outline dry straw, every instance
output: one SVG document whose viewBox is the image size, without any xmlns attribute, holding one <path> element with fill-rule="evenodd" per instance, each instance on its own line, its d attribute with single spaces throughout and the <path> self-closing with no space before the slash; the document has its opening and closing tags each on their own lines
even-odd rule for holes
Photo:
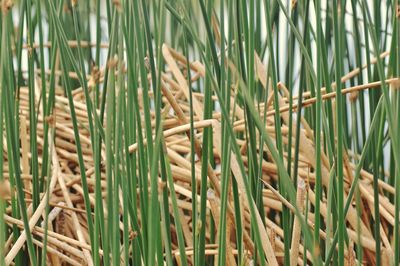
<svg viewBox="0 0 400 266">
<path fill-rule="evenodd" d="M 399 79 L 399 22 L 395 17 L 396 4 L 365 1 L 294 1 L 289 5 L 281 1 L 169 1 L 36 1 L 26 0 L 15 3 L 3 0 L 2 4 L 0 58 L 0 188 L 0 265 L 312 265 L 399 265 L 400 152 L 398 114 L 400 110 Z"/>
</svg>

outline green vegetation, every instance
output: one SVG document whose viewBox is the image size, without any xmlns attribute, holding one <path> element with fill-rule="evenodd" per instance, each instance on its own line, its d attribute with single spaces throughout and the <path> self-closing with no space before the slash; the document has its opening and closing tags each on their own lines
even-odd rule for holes
<svg viewBox="0 0 400 266">
<path fill-rule="evenodd" d="M 400 2 L 396 0 L 271 1 L 253 0 L 90 0 L 86 1 L 70 0 L 1 0 L 0 27 L 0 160 L 0 265 L 252 265 L 400 265 L 400 209 L 400 41 Z"/>
</svg>

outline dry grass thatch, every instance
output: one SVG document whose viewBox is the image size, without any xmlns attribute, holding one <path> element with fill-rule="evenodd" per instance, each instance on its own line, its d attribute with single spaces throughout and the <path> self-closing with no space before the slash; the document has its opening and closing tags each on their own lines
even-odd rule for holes
<svg viewBox="0 0 400 266">
<path fill-rule="evenodd" d="M 34 246 L 43 247 L 44 224 L 37 224 L 43 219 L 46 206 L 46 193 L 49 193 L 49 211 L 47 238 L 47 263 L 54 265 L 93 265 L 81 177 L 68 99 L 58 87 L 53 117 L 44 117 L 42 112 L 38 78 L 36 82 L 36 107 L 38 111 L 37 136 L 39 165 L 41 166 L 44 141 L 43 125 L 47 123 L 54 131 L 54 138 L 50 136 L 51 175 L 44 178 L 49 182 L 48 192 L 41 194 L 39 207 L 32 213 L 32 178 L 30 174 L 30 136 L 28 87 L 20 88 L 19 104 L 20 134 L 20 159 L 30 226 L 34 237 Z M 192 83 L 205 78 L 206 69 L 199 61 L 187 62 L 184 56 L 164 45 L 162 49 L 166 70 L 161 76 L 164 152 L 169 161 L 180 215 L 174 216 L 171 198 L 169 203 L 172 254 L 179 265 L 180 259 L 175 223 L 178 218 L 183 230 L 186 254 L 190 262 L 193 258 L 192 189 L 197 186 L 196 200 L 200 202 L 202 139 L 204 128 L 212 128 L 214 163 L 219 166 L 223 147 L 230 143 L 223 143 L 221 128 L 222 115 L 218 110 L 213 112 L 212 119 L 204 120 L 203 100 L 205 96 L 198 92 L 193 93 L 194 126 L 195 168 L 196 185 L 192 183 L 189 87 L 187 82 L 188 64 L 190 68 Z M 395 193 L 395 188 L 379 179 L 379 222 L 374 219 L 373 175 L 361 169 L 358 186 L 362 202 L 359 215 L 353 200 L 346 218 L 346 228 L 350 243 L 345 255 L 348 265 L 357 264 L 353 246 L 358 242 L 363 250 L 363 263 L 375 264 L 375 242 L 371 220 L 381 225 L 382 260 L 390 261 L 394 254 L 392 228 L 395 222 L 395 207 L 388 198 Z M 284 206 L 294 213 L 294 206 L 277 191 L 276 186 L 279 181 L 278 167 L 273 160 L 268 147 L 257 147 L 257 152 L 264 152 L 261 177 L 264 182 L 261 198 L 265 216 L 261 217 L 258 211 L 253 219 L 259 226 L 263 249 L 270 264 L 282 263 L 284 254 L 283 231 L 280 224 L 280 214 Z M 315 151 L 314 132 L 303 117 L 293 117 L 291 125 L 295 126 L 295 119 L 301 119 L 296 207 L 312 229 L 314 224 L 315 188 Z M 207 193 L 207 219 L 199 225 L 207 228 L 205 256 L 218 257 L 218 226 L 220 221 L 221 181 L 221 170 L 209 163 L 207 170 L 209 189 Z M 79 124 L 79 132 L 89 192 L 91 211 L 94 216 L 95 194 L 95 164 L 88 127 L 88 114 L 83 90 L 79 88 L 73 91 L 74 105 Z M 255 254 L 255 250 L 250 225 L 252 217 L 248 206 L 255 204 L 254 200 L 248 200 L 245 195 L 245 178 L 241 173 L 236 156 L 232 151 L 230 162 L 231 171 L 238 185 L 243 233 L 243 246 L 245 259 L 249 263 Z M 257 75 L 264 89 L 269 91 L 269 97 L 265 104 L 259 104 L 259 112 L 269 135 L 274 138 L 276 126 L 274 116 L 274 93 L 267 81 L 265 66 L 255 54 Z M 229 265 L 236 265 L 236 258 L 239 253 L 236 240 L 235 211 L 231 182 L 228 189 L 226 225 L 226 260 Z M 245 119 L 245 110 L 238 105 L 231 104 L 230 114 L 233 119 L 233 129 L 237 134 L 236 141 L 240 148 L 241 155 L 247 171 L 248 161 Z M 313 254 L 304 254 L 302 227 L 298 216 L 294 216 L 290 260 L 291 265 L 303 265 L 304 259 L 311 263 Z M 283 143 L 288 144 L 289 118 L 289 108 L 288 91 L 283 83 L 279 83 L 280 95 L 278 95 Z M 347 198 L 359 155 L 345 151 L 343 159 L 344 171 L 344 198 Z M 7 239 L 5 250 L 7 264 L 12 263 L 18 251 L 25 247 L 26 235 L 23 230 L 17 241 L 13 241 L 12 235 Z M 7 161 L 9 149 L 6 144 L 3 151 L 5 180 L 1 187 L 1 195 L 7 202 L 11 200 L 9 165 Z M 105 202 L 107 196 L 106 163 L 106 148 L 104 143 L 101 147 L 101 178 L 102 196 Z M 322 151 L 321 181 L 325 190 L 330 186 L 330 165 L 327 155 Z M 343 89 L 343 93 L 357 97 L 357 91 L 380 87 L 380 81 Z M 9 227 L 23 228 L 23 221 L 13 216 L 11 207 L 7 207 L 4 215 L 5 221 Z M 320 202 L 321 217 L 325 223 L 332 222 L 332 216 L 324 196 Z M 102 67 L 95 76 L 89 76 L 89 85 L 93 88 L 97 82 L 102 82 L 106 67 Z M 314 104 L 316 99 L 306 92 L 302 101 L 303 108 Z M 326 240 L 333 238 L 333 232 L 320 228 L 320 238 Z M 322 99 L 334 103 L 335 93 L 327 93 L 322 89 Z M 342 78 L 343 82 L 359 74 L 361 69 L 355 69 Z M 120 199 L 120 233 L 125 230 L 122 220 L 124 206 Z M 160 191 L 169 186 L 159 176 L 158 187 Z M 137 153 L 138 143 L 130 143 L 129 153 Z M 129 227 L 129 235 L 132 240 L 140 233 Z M 155 113 L 151 110 L 153 134 L 155 134 Z M 400 81 L 397 77 L 386 81 L 394 86 Z M 233 87 L 231 93 L 232 103 L 237 93 L 237 88 Z M 211 241 L 210 230 L 215 230 L 215 240 Z M 295 96 L 292 111 L 296 110 L 298 102 Z M 286 166 L 288 153 L 284 153 L 282 160 Z M 119 189 L 119 199 L 123 198 L 123 190 Z M 257 134 L 257 145 L 263 143 Z M 213 218 L 215 225 L 211 226 L 209 217 Z M 105 217 L 111 215 L 105 207 Z M 144 146 L 150 140 L 143 139 Z M 291 143 L 294 150 L 295 138 Z M 138 88 L 139 97 L 143 92 Z M 213 101 L 217 101 L 217 97 L 213 96 Z M 140 103 L 141 111 L 145 107 Z M 139 215 L 139 227 L 142 222 Z M 382 57 L 389 55 L 385 52 Z M 120 262 L 124 262 L 124 255 Z"/>
</svg>

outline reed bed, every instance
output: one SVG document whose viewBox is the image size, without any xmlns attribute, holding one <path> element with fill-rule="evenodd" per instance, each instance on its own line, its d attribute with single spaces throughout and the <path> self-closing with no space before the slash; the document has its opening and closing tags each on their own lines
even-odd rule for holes
<svg viewBox="0 0 400 266">
<path fill-rule="evenodd" d="M 0 265 L 360 265 L 399 265 L 400 147 L 399 139 L 400 119 L 399 3 L 395 1 L 338 1 L 218 1 L 210 0 L 98 1 L 3 0 L 1 17 L 0 76 L 0 149 L 3 155 L 0 164 Z"/>
</svg>

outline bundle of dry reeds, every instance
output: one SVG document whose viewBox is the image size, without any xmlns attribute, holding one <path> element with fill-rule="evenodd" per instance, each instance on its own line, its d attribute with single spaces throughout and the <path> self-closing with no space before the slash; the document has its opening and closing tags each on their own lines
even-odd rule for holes
<svg viewBox="0 0 400 266">
<path fill-rule="evenodd" d="M 176 0 L 132 1 L 22 0 L 13 8 L 14 1 L 2 0 L 1 5 L 0 28 L 0 148 L 2 155 L 0 162 L 0 265 L 351 265 L 399 265 L 400 156 L 399 129 L 400 120 L 399 9 L 397 1 L 389 1 L 381 7 L 379 1 L 270 1 Z"/>
<path fill-rule="evenodd" d="M 196 188 L 195 201 L 200 202 L 200 189 L 203 146 L 202 137 L 205 128 L 212 128 L 212 134 L 214 166 L 208 163 L 207 170 L 207 181 L 209 185 L 206 203 L 206 220 L 197 226 L 206 228 L 205 256 L 218 257 L 218 226 L 220 222 L 221 190 L 221 170 L 219 169 L 223 147 L 231 144 L 222 142 L 221 122 L 222 116 L 219 111 L 214 111 L 210 119 L 204 119 L 204 93 L 193 93 L 192 104 L 194 113 L 192 123 L 190 116 L 190 102 L 188 78 L 185 73 L 191 72 L 190 82 L 194 83 L 205 78 L 205 66 L 198 61 L 187 62 L 184 56 L 164 45 L 162 49 L 166 70 L 161 75 L 163 127 L 163 151 L 169 163 L 174 189 L 168 188 L 169 193 L 175 192 L 175 202 L 170 199 L 167 204 L 172 220 L 179 219 L 185 243 L 184 249 L 189 262 L 193 258 L 192 190 Z M 74 265 L 93 264 L 81 178 L 75 140 L 68 101 L 61 88 L 56 93 L 53 115 L 46 117 L 40 110 L 40 79 L 36 79 L 35 107 L 38 111 L 36 138 L 38 145 L 38 161 L 41 168 L 44 137 L 43 123 L 47 123 L 54 135 L 49 138 L 52 174 L 45 177 L 45 183 L 49 183 L 48 192 L 42 193 L 39 206 L 32 212 L 32 180 L 30 165 L 29 103 L 28 88 L 21 86 L 19 99 L 20 139 L 20 159 L 30 228 L 34 238 L 33 243 L 38 247 L 43 247 L 43 237 L 47 233 L 47 262 L 56 265 L 66 263 Z M 253 259 L 256 251 L 250 225 L 253 218 L 259 226 L 263 249 L 271 260 L 282 264 L 284 254 L 283 231 L 280 225 L 281 213 L 284 207 L 294 214 L 294 206 L 274 188 L 279 181 L 279 171 L 267 147 L 258 147 L 256 151 L 263 152 L 260 177 L 265 185 L 260 196 L 264 216 L 251 217 L 248 205 L 256 205 L 256 201 L 247 199 L 244 184 L 247 180 L 241 175 L 236 156 L 232 151 L 230 158 L 231 171 L 236 181 L 240 205 L 240 217 L 242 224 L 242 250 L 238 251 L 235 219 L 238 219 L 232 192 L 232 184 L 228 188 L 226 222 L 226 260 L 229 265 L 236 265 L 238 253 L 242 252 L 243 259 L 248 262 Z M 351 246 L 358 242 L 365 254 L 363 263 L 374 261 L 375 243 L 369 218 L 374 211 L 373 175 L 361 169 L 357 188 L 362 204 L 358 214 L 355 205 L 355 201 L 351 200 L 346 219 L 346 228 Z M 300 117 L 302 127 L 299 136 L 299 158 L 297 184 L 296 208 L 311 229 L 314 225 L 315 215 L 313 211 L 316 202 L 315 191 L 315 144 L 313 131 L 304 118 Z M 87 109 L 83 89 L 77 89 L 72 92 L 86 174 L 92 216 L 96 204 L 95 191 L 95 164 L 90 137 Z M 382 259 L 389 262 L 394 253 L 389 228 L 394 226 L 395 207 L 388 198 L 396 192 L 394 187 L 382 181 L 378 183 L 380 201 L 379 206 L 382 249 Z M 266 133 L 273 137 L 276 127 L 273 108 L 274 94 L 271 86 L 267 87 L 266 68 L 256 55 L 257 75 L 264 89 L 270 93 L 266 103 L 259 106 L 259 113 L 264 115 Z M 240 149 L 241 158 L 247 170 L 249 160 L 247 150 L 248 141 L 245 136 L 245 111 L 236 104 L 230 111 L 234 133 L 238 136 L 235 140 Z M 299 218 L 295 216 L 293 225 L 290 261 L 292 265 L 312 261 L 312 255 L 303 247 L 302 229 Z M 282 141 L 287 145 L 289 136 L 288 90 L 283 83 L 278 83 Z M 344 170 L 344 194 L 346 198 L 354 178 L 354 172 L 359 155 L 346 152 L 343 160 Z M 6 264 L 11 263 L 26 242 L 26 235 L 24 230 L 15 242 L 10 234 L 5 246 Z M 4 145 L 4 176 L 2 197 L 7 201 L 11 202 L 8 156 L 8 146 Z M 102 201 L 107 201 L 105 161 L 106 148 L 101 146 L 101 181 Z M 326 154 L 322 152 L 322 184 L 328 191 L 330 179 L 330 165 Z M 180 259 L 175 221 L 170 224 L 172 254 L 179 265 Z M 10 207 L 5 210 L 4 219 L 9 227 L 23 228 L 23 222 L 14 216 Z M 320 199 L 321 217 L 324 223 L 332 222 L 332 214 L 328 212 L 327 198 Z M 130 226 L 125 227 L 121 220 L 118 226 L 121 234 L 127 233 L 131 242 L 139 233 Z M 378 82 L 343 89 L 343 94 L 378 87 Z M 358 263 L 350 245 L 344 253 L 349 266 Z M 320 229 L 319 234 L 324 241 L 331 241 L 334 232 Z M 44 223 L 37 224 L 45 215 L 47 200 L 49 207 L 47 232 L 44 231 Z M 312 105 L 315 99 L 308 93 L 303 95 L 303 107 Z M 194 170 L 191 163 L 191 140 L 194 144 L 196 157 Z M 159 175 L 158 180 L 159 193 L 168 185 Z M 355 69 L 341 80 L 350 79 L 359 73 L 361 69 Z M 138 142 L 129 146 L 129 153 L 138 153 Z M 325 93 L 322 99 L 330 100 L 336 93 Z M 124 216 L 122 199 L 119 203 L 119 215 Z M 99 73 L 98 82 L 102 82 L 105 68 Z M 119 200 L 123 198 L 123 191 L 120 187 L 117 192 Z M 297 98 L 291 107 L 294 112 L 299 102 Z M 237 92 L 233 87 L 231 97 L 233 102 Z M 283 164 L 287 165 L 288 154 L 282 157 Z M 386 82 L 393 84 L 399 81 L 396 77 Z M 104 208 L 106 222 L 111 214 Z M 196 183 L 192 183 L 192 171 L 194 171 Z M 145 147 L 148 141 L 145 137 L 141 142 Z M 172 208 L 175 203 L 177 208 L 177 217 Z M 138 190 L 132 197 L 140 197 Z M 292 116 L 292 127 L 297 123 Z M 105 256 L 100 248 L 99 256 Z M 138 215 L 139 228 L 142 222 Z M 151 130 L 155 133 L 155 122 Z M 192 126 L 194 135 L 189 134 Z M 133 208 L 141 209 L 139 204 Z M 256 143 L 263 143 L 258 138 Z M 139 87 L 138 94 L 143 93 Z M 144 108 L 140 103 L 140 111 Z M 145 119 L 142 112 L 140 118 Z M 125 262 L 121 255 L 121 263 Z"/>
</svg>

